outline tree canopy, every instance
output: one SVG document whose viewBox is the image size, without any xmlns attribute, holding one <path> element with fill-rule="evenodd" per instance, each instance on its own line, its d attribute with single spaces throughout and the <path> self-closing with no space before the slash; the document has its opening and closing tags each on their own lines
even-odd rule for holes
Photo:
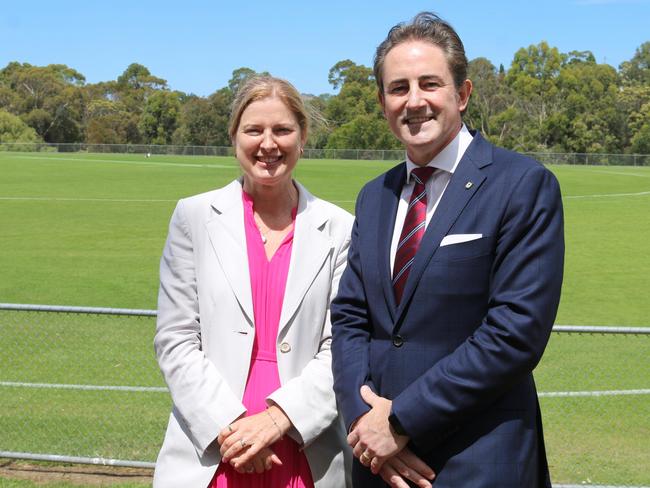
<svg viewBox="0 0 650 488">
<path fill-rule="evenodd" d="M 475 88 L 463 119 L 469 127 L 478 129 L 490 140 L 505 147 L 526 151 L 650 153 L 650 40 L 639 46 L 631 58 L 617 68 L 597 62 L 591 51 L 572 51 L 565 53 L 543 41 L 516 51 L 509 67 L 495 67 L 486 57 L 470 60 L 468 74 Z M 0 70 L 0 142 L 21 141 L 211 145 L 230 145 L 227 128 L 231 104 L 237 91 L 247 79 L 257 73 L 247 66 L 235 69 L 227 84 L 205 97 L 172 90 L 164 80 L 139 63 L 132 63 L 114 80 L 91 84 L 74 68 L 61 64 L 34 66 L 27 63 L 11 62 Z M 401 145 L 390 132 L 379 103 L 372 69 L 345 58 L 329 69 L 328 80 L 336 94 L 304 95 L 307 106 L 326 122 L 313 125 L 308 141 L 309 147 L 341 149 L 397 149 Z"/>
</svg>

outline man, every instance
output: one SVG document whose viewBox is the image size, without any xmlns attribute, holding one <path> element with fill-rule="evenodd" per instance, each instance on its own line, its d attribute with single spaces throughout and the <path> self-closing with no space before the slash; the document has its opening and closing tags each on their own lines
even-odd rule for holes
<svg viewBox="0 0 650 488">
<path fill-rule="evenodd" d="M 414 464 L 404 459 L 404 452 L 416 455 L 435 471 L 435 487 L 550 488 L 539 407 L 532 372 L 541 357 L 550 334 L 559 302 L 564 256 L 562 204 L 557 180 L 547 169 L 529 158 L 491 145 L 477 132 L 470 132 L 461 121 L 472 91 L 463 44 L 452 27 L 433 14 L 421 13 L 409 24 L 396 25 L 376 51 L 374 68 L 380 102 L 393 134 L 406 146 L 407 160 L 366 185 L 359 194 L 347 268 L 342 277 L 337 298 L 332 304 L 333 342 L 332 346 L 335 389 L 355 457 L 353 479 L 356 487 L 386 486 L 381 477 L 393 486 L 406 486 L 408 478 L 427 487 L 424 470 L 412 475 Z"/>
</svg>

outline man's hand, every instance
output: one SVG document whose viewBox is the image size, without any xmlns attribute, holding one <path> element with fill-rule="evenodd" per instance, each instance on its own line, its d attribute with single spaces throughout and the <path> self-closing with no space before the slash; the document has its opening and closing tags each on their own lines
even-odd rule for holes
<svg viewBox="0 0 650 488">
<path fill-rule="evenodd" d="M 384 463 L 379 473 L 382 479 L 393 488 L 410 488 L 405 480 L 409 480 L 416 484 L 419 488 L 432 488 L 431 482 L 435 477 L 435 472 L 406 446 L 404 449 Z"/>
<path fill-rule="evenodd" d="M 366 403 L 371 406 L 371 410 L 358 419 L 353 429 L 348 436 L 348 443 L 353 449 L 354 456 L 358 458 L 363 465 L 369 467 L 374 474 L 378 474 L 386 460 L 399 452 L 405 447 L 409 440 L 408 436 L 402 436 L 395 433 L 388 421 L 392 404 L 390 400 L 376 395 L 368 386 L 363 385 L 360 390 L 361 396 Z"/>
</svg>

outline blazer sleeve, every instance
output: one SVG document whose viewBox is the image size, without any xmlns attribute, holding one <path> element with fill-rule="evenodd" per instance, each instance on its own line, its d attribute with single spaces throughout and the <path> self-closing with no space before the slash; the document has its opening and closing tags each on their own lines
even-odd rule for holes
<svg viewBox="0 0 650 488">
<path fill-rule="evenodd" d="M 352 217 L 346 213 L 336 236 L 337 244 L 334 252 L 332 278 L 329 296 L 327 301 L 328 307 L 317 353 L 307 364 L 300 374 L 284 384 L 267 398 L 280 406 L 289 418 L 292 424 L 289 435 L 300 444 L 305 446 L 310 444 L 326 429 L 334 422 L 338 414 L 336 403 L 333 393 L 331 361 L 331 337 L 330 304 L 337 292 L 341 276 L 346 266 L 348 250 L 350 242 L 350 229 Z"/>
<path fill-rule="evenodd" d="M 343 274 L 337 295 L 332 304 L 332 356 L 332 366 L 336 396 L 348 433 L 353 422 L 371 409 L 360 396 L 359 389 L 364 384 L 368 384 L 373 390 L 377 391 L 370 379 L 369 364 L 369 348 L 371 332 L 368 316 L 368 304 L 364 287 L 359 252 L 359 221 L 363 204 L 364 189 L 357 198 L 355 222 L 353 226 L 347 266 Z"/>
<path fill-rule="evenodd" d="M 559 186 L 553 174 L 540 165 L 536 165 L 523 174 L 513 188 L 501 222 L 490 280 L 490 289 L 487 313 L 473 335 L 469 337 L 452 353 L 436 364 L 393 399 L 393 412 L 416 446 L 428 450 L 433 448 L 474 414 L 487 407 L 506 391 L 526 378 L 539 362 L 550 335 L 559 302 L 563 271 L 564 246 L 562 205 Z"/>
<path fill-rule="evenodd" d="M 185 425 L 197 452 L 201 455 L 216 438 L 220 430 L 241 415 L 246 409 L 213 364 L 205 356 L 202 350 L 194 252 L 190 229 L 187 224 L 184 205 L 181 199 L 172 215 L 167 239 L 160 263 L 160 281 L 157 324 L 154 346 L 159 366 L 169 389 L 175 407 Z"/>
</svg>

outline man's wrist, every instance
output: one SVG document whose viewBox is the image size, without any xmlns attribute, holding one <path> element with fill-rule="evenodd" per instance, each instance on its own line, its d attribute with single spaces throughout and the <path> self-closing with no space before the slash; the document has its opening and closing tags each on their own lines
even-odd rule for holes
<svg viewBox="0 0 650 488">
<path fill-rule="evenodd" d="M 395 414 L 393 410 L 391 410 L 388 420 L 390 425 L 396 434 L 403 436 L 407 436 L 408 435 L 405 430 L 401 423 Z"/>
</svg>

